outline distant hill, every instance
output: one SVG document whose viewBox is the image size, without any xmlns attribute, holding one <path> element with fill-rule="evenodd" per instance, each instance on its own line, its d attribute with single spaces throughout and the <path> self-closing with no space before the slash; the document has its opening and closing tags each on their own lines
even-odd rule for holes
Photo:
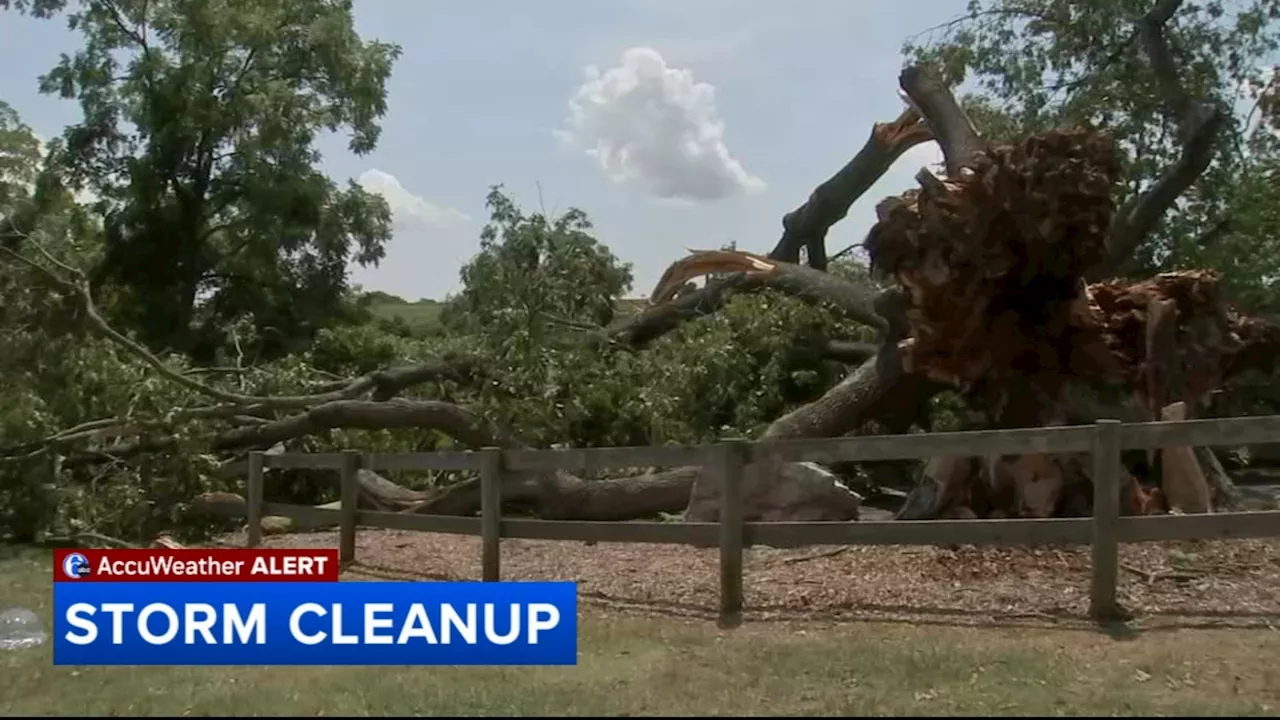
<svg viewBox="0 0 1280 720">
<path fill-rule="evenodd" d="M 434 334 L 440 328 L 440 317 L 443 307 L 443 301 L 424 299 L 413 302 L 379 291 L 374 291 L 367 294 L 370 301 L 370 310 L 376 317 L 389 320 L 400 318 L 410 326 L 416 334 Z M 622 298 L 615 303 L 618 316 L 623 317 L 640 313 L 648 304 L 648 298 Z"/>
<path fill-rule="evenodd" d="M 370 293 L 371 299 L 370 310 L 376 317 L 389 320 L 400 318 L 418 335 L 434 334 L 440 328 L 440 318 L 443 302 L 427 299 L 412 302 L 384 293 Z"/>
</svg>

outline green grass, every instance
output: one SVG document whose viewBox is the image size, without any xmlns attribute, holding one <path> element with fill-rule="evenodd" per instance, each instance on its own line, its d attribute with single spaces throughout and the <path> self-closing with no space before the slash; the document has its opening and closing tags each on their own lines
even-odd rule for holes
<svg viewBox="0 0 1280 720">
<path fill-rule="evenodd" d="M 435 332 L 440 327 L 440 315 L 443 307 L 441 303 L 429 300 L 424 300 L 415 303 L 386 301 L 373 303 L 369 308 L 375 317 L 390 320 L 397 318 L 401 318 L 416 332 L 420 334 L 429 334 Z"/>
<path fill-rule="evenodd" d="M 570 668 L 261 668 L 52 667 L 50 647 L 0 653 L 0 715 L 423 715 L 864 715 L 877 714 L 1064 715 L 1273 714 L 1280 705 L 1280 671 L 1270 658 L 1280 657 L 1280 633 L 1263 630 L 1181 630 L 1145 633 L 1132 640 L 1116 640 L 1092 631 L 966 628 L 865 622 L 845 625 L 750 623 L 735 631 L 719 632 L 708 622 L 629 617 L 586 609 L 581 619 L 580 664 Z M 27 606 L 50 620 L 50 562 L 46 553 L 22 551 L 0 560 L 0 604 Z"/>
</svg>

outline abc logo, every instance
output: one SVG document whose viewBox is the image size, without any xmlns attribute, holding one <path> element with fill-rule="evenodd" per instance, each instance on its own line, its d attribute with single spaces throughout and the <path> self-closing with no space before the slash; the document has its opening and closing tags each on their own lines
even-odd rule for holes
<svg viewBox="0 0 1280 720">
<path fill-rule="evenodd" d="M 62 563 L 62 570 L 67 577 L 74 579 L 90 576 L 90 564 L 86 557 L 80 553 L 71 553 L 65 557 Z"/>
</svg>

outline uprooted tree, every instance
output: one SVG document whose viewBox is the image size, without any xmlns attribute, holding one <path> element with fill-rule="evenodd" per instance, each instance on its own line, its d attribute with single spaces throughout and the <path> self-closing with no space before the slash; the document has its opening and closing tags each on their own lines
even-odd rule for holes
<svg viewBox="0 0 1280 720">
<path fill-rule="evenodd" d="M 587 297 L 563 299 L 595 324 L 551 317 L 537 308 L 536 272 L 501 275 L 523 299 L 491 316 L 522 307 L 528 319 L 505 343 L 537 345 L 537 325 L 569 325 L 578 352 L 626 358 L 676 330 L 721 312 L 732 298 L 754 293 L 782 295 L 821 307 L 874 333 L 877 340 L 833 338 L 815 352 L 855 365 L 847 376 L 768 422 L 760 436 L 771 439 L 900 433 L 930 428 L 930 402 L 943 391 L 961 397 L 968 427 L 1010 428 L 1094 421 L 1099 418 L 1176 419 L 1203 413 L 1208 397 L 1247 369 L 1267 370 L 1280 345 L 1277 328 L 1227 307 L 1219 274 L 1202 270 L 1173 271 L 1136 281 L 1107 279 L 1126 265 L 1209 166 L 1222 139 L 1226 111 L 1214 102 L 1194 103 L 1179 77 L 1164 31 L 1181 3 L 1162 0 L 1133 23 L 1132 38 L 1117 47 L 1129 63 L 1145 57 L 1177 132 L 1177 157 L 1149 186 L 1121 195 L 1126 166 L 1111 130 L 1081 122 L 1038 130 L 1022 138 L 986 142 L 933 63 L 908 66 L 899 78 L 906 109 L 892 122 L 877 124 L 856 156 L 783 220 L 784 233 L 768 256 L 733 250 L 700 251 L 671 265 L 642 310 L 611 322 L 612 306 Z M 4 462 L 30 469 L 49 456 L 75 468 L 190 452 L 231 464 L 247 450 L 289 447 L 335 430 L 438 430 L 465 448 L 540 446 L 556 439 L 526 437 L 516 417 L 497 418 L 450 400 L 451 387 L 502 387 L 505 371 L 482 352 L 459 350 L 420 364 L 376 370 L 296 395 L 250 394 L 173 363 L 122 332 L 97 308 L 92 277 L 57 259 L 35 237 L 17 234 L 1 249 L 14 267 L 64 300 L 59 306 L 167 383 L 209 401 L 203 406 L 96 419 L 3 449 Z M 1069 515 L 1089 512 L 1089 464 L 1072 455 L 991 458 L 939 457 L 927 463 L 897 516 L 908 519 Z M 511 475 L 502 491 L 505 509 L 554 519 L 629 519 L 683 511 L 686 520 L 715 520 L 718 488 L 696 468 L 674 468 L 621 477 L 587 478 L 565 473 Z M 1213 454 L 1194 448 L 1172 448 L 1126 462 L 1125 512 L 1205 511 L 1235 503 L 1234 487 Z M 828 468 L 798 462 L 749 472 L 748 518 L 856 520 L 861 499 L 846 479 L 852 472 L 890 470 L 889 464 Z M 827 233 L 908 148 L 935 141 L 945 157 L 945 173 L 918 172 L 919 188 L 883 201 L 863 244 L 872 272 L 865 277 L 833 272 L 825 244 Z M 630 280 L 609 266 L 588 236 L 584 216 L 526 219 L 497 192 L 489 198 L 497 221 L 510 229 L 533 222 L 538 232 L 508 233 L 502 250 L 536 266 L 548 242 L 566 244 L 591 261 L 578 267 L 620 290 Z M 472 477 L 427 490 L 409 489 L 371 472 L 361 472 L 361 503 L 378 510 L 471 515 L 479 510 L 479 482 Z M 453 305 L 467 308 L 469 322 L 484 322 L 490 297 L 464 293 Z M 228 493 L 209 493 L 196 504 L 208 510 L 235 509 L 243 500 Z M 403 397 L 421 386 L 440 392 L 437 399 Z M 559 399 L 544 396 L 519 407 L 555 405 Z M 474 262 L 467 273 L 497 272 Z"/>
</svg>

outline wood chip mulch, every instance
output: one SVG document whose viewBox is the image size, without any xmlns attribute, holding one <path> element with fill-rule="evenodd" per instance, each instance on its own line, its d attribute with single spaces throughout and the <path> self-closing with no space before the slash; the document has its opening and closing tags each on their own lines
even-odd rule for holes
<svg viewBox="0 0 1280 720">
<path fill-rule="evenodd" d="M 1090 564 L 1088 546 L 1038 548 L 829 546 L 782 550 L 762 546 L 748 550 L 745 562 L 746 620 L 798 620 L 895 619 L 952 624 L 1061 624 L 1087 621 Z M 1129 544 L 1121 547 L 1120 600 L 1142 625 L 1280 627 L 1280 540 Z M 502 577 L 507 580 L 575 580 L 583 605 L 601 605 L 621 611 L 714 618 L 718 599 L 718 549 L 677 545 L 600 543 L 511 539 L 502 541 Z M 357 535 L 357 561 L 343 576 L 353 580 L 479 580 L 481 547 L 477 537 L 360 528 Z M 268 536 L 267 547 L 337 547 L 336 531 Z M 221 542 L 243 546 L 243 536 L 229 536 Z"/>
</svg>

